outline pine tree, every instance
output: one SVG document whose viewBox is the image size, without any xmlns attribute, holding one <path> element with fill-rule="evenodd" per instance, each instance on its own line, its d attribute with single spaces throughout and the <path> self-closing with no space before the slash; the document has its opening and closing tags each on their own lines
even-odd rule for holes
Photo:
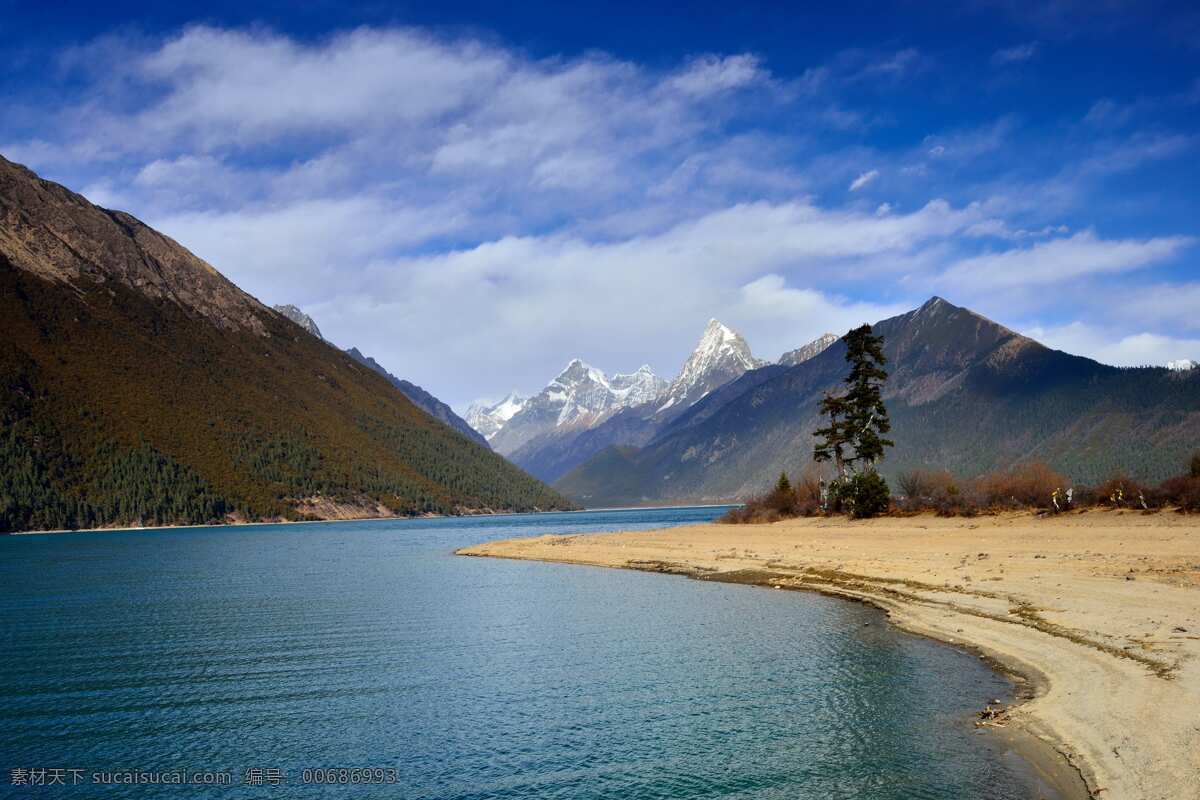
<svg viewBox="0 0 1200 800">
<path fill-rule="evenodd" d="M 826 395 L 821 403 L 821 413 L 829 415 L 829 425 L 816 431 L 818 440 L 811 457 L 818 462 L 833 461 L 839 473 L 829 486 L 829 508 L 850 512 L 853 517 L 872 517 L 887 510 L 890 497 L 887 483 L 875 470 L 875 465 L 883 456 L 883 448 L 893 446 L 892 440 L 882 438 L 893 427 L 883 402 L 883 381 L 889 377 L 883 366 L 888 361 L 883 355 L 883 337 L 871 335 L 871 325 L 863 325 L 847 333 L 842 339 L 846 344 L 846 361 L 850 367 L 850 374 L 846 375 L 846 394 L 841 397 Z M 845 455 L 848 448 L 854 455 Z"/>
<path fill-rule="evenodd" d="M 845 428 L 847 437 L 855 452 L 849 463 L 857 463 L 872 471 L 876 462 L 882 459 L 885 447 L 893 446 L 894 442 L 882 436 L 890 431 L 890 421 L 881 394 L 882 385 L 888 374 L 883 368 L 887 360 L 882 351 L 882 337 L 873 335 L 871 325 L 864 325 L 850 331 L 844 338 L 847 345 L 846 360 L 852 367 L 845 381 L 849 389 L 843 400 L 845 407 Z"/>
<path fill-rule="evenodd" d="M 818 462 L 834 461 L 838 479 L 843 479 L 857 466 L 873 472 L 875 463 L 882 459 L 885 447 L 893 446 L 893 442 L 883 436 L 890 431 L 890 420 L 880 392 L 888 373 L 883 369 L 886 359 L 882 351 L 882 337 L 873 335 L 870 325 L 864 325 L 847 333 L 843 339 L 847 346 L 845 358 L 850 365 L 850 372 L 844 380 L 848 388 L 846 394 L 840 397 L 826 394 L 820 406 L 821 413 L 829 417 L 829 425 L 814 431 L 818 441 L 814 448 L 813 459 Z"/>
<path fill-rule="evenodd" d="M 826 394 L 820 406 L 821 413 L 829 416 L 830 422 L 827 427 L 818 429 L 813 433 L 820 439 L 814 448 L 813 458 L 817 463 L 834 460 L 837 477 L 845 477 L 846 471 L 845 448 L 848 442 L 846 423 L 847 406 L 845 399 Z"/>
<path fill-rule="evenodd" d="M 781 494 L 789 493 L 793 490 L 789 479 L 785 471 L 780 473 L 780 476 L 775 487 L 775 491 Z"/>
</svg>

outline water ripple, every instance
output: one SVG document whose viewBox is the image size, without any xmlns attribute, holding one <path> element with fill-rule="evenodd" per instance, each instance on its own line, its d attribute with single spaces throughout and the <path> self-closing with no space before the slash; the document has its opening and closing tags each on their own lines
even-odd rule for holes
<svg viewBox="0 0 1200 800">
<path fill-rule="evenodd" d="M 452 557 L 453 548 L 490 538 L 684 523 L 714 516 L 716 510 L 683 510 L 612 513 L 0 538 L 0 729 L 0 769 L 46 767 L 233 770 L 273 767 L 289 770 L 288 789 L 137 786 L 72 788 L 71 797 L 175 797 L 402 798 L 409 800 L 736 798 L 742 800 L 1020 798 L 1050 796 L 993 737 L 976 735 L 970 714 L 1009 687 L 969 655 L 893 630 L 870 608 L 828 598 L 608 570 Z M 391 767 L 400 778 L 397 786 L 324 787 L 299 783 L 305 767 Z"/>
</svg>

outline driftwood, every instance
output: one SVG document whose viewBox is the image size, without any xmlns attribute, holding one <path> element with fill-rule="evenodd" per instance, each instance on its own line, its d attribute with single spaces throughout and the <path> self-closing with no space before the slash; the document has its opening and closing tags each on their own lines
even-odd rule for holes
<svg viewBox="0 0 1200 800">
<path fill-rule="evenodd" d="M 990 704 L 983 710 L 978 713 L 979 720 L 975 723 L 977 727 L 1004 727 L 1009 720 L 1010 709 L 1001 705 L 994 706 Z"/>
</svg>

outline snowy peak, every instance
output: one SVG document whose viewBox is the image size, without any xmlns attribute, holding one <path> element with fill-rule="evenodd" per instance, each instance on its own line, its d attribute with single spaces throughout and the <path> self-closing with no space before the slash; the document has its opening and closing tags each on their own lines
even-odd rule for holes
<svg viewBox="0 0 1200 800">
<path fill-rule="evenodd" d="M 607 379 L 603 372 L 576 358 L 571 361 L 564 369 L 547 387 L 549 389 L 557 385 L 566 388 L 589 383 L 594 383 L 607 386 Z"/>
<path fill-rule="evenodd" d="M 560 429 L 590 427 L 602 421 L 621 409 L 652 402 L 663 393 L 668 384 L 645 365 L 631 373 L 609 375 L 579 359 L 573 359 L 540 393 L 521 404 L 520 408 L 508 420 L 486 419 L 484 413 L 469 417 L 490 430 L 485 435 L 501 454 L 510 454 L 531 440 L 545 433 Z"/>
<path fill-rule="evenodd" d="M 581 420 L 590 422 L 613 411 L 653 400 L 663 389 L 665 382 L 658 378 L 647 365 L 632 373 L 609 376 L 579 359 L 573 359 L 536 400 L 544 398 L 552 404 L 559 404 L 556 426 L 570 425 Z"/>
<path fill-rule="evenodd" d="M 325 340 L 314 320 L 295 305 L 286 304 L 273 306 L 273 310 L 295 323 L 308 332 L 319 339 Z"/>
<path fill-rule="evenodd" d="M 514 392 L 510 392 L 505 398 L 495 404 L 479 403 L 474 403 L 470 405 L 464 418 L 469 425 L 490 441 L 513 416 L 520 412 L 527 400 Z"/>
<path fill-rule="evenodd" d="M 669 382 L 655 375 L 648 365 L 643 365 L 633 373 L 612 375 L 609 381 L 609 386 L 620 407 L 630 407 L 652 402 L 658 398 L 668 387 Z"/>
<path fill-rule="evenodd" d="M 1182 359 L 1166 362 L 1165 367 L 1173 371 L 1184 372 L 1192 370 L 1200 367 L 1200 362 L 1190 359 Z"/>
<path fill-rule="evenodd" d="M 527 399 L 519 395 L 515 392 L 511 392 L 501 402 L 492 408 L 493 415 L 499 419 L 506 422 L 511 419 L 514 415 L 520 411 Z"/>
<path fill-rule="evenodd" d="M 646 364 L 632 372 L 609 375 L 578 358 L 572 359 L 540 393 L 521 404 L 509 420 L 501 420 L 488 408 L 472 406 L 466 418 L 502 454 L 509 456 L 550 432 L 591 429 L 625 408 L 646 407 L 647 417 L 670 416 L 685 409 L 718 387 L 765 363 L 755 358 L 744 338 L 730 327 L 713 318 L 708 322 L 698 343 L 674 381 L 663 380 Z"/>
<path fill-rule="evenodd" d="M 710 319 L 697 345 L 685 363 L 680 373 L 672 383 L 658 410 L 679 409 L 686 408 L 720 386 L 738 377 L 747 371 L 762 366 L 764 362 L 754 358 L 748 344 L 742 336 L 716 319 Z"/>
<path fill-rule="evenodd" d="M 801 347 L 783 354 L 780 358 L 778 363 L 785 366 L 794 366 L 809 360 L 818 355 L 840 339 L 836 334 L 826 333 L 815 340 Z"/>
</svg>

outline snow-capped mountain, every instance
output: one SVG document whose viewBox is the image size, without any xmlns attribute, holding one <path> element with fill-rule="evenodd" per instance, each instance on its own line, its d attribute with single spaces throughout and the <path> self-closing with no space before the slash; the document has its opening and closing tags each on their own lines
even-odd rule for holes
<svg viewBox="0 0 1200 800">
<path fill-rule="evenodd" d="M 488 440 L 494 437 L 505 424 L 522 409 L 527 399 L 514 392 L 512 392 L 496 404 L 474 403 L 469 406 L 465 418 L 466 422 Z"/>
<path fill-rule="evenodd" d="M 674 382 L 660 378 L 646 365 L 631 373 L 610 375 L 576 358 L 538 394 L 523 403 L 507 420 L 500 420 L 488 407 L 473 406 L 466 419 L 485 435 L 494 449 L 536 475 L 551 481 L 604 445 L 640 441 L 715 389 L 766 363 L 754 358 L 745 339 L 728 327 L 712 319 Z"/>
<path fill-rule="evenodd" d="M 527 401 L 488 438 L 498 452 L 508 454 L 539 435 L 553 430 L 591 427 L 620 409 L 651 402 L 660 395 L 666 386 L 666 381 L 656 376 L 647 365 L 632 373 L 610 375 L 575 358 L 538 394 Z"/>
<path fill-rule="evenodd" d="M 841 338 L 831 333 L 826 333 L 817 339 L 801 347 L 783 354 L 777 363 L 786 366 L 794 366 L 804 362 L 818 355 Z"/>
<path fill-rule="evenodd" d="M 666 380 L 657 376 L 648 365 L 642 365 L 638 370 L 629 374 L 615 374 L 609 378 L 609 384 L 617 403 L 616 408 L 631 407 L 654 401 L 663 393 L 669 384 Z"/>
<path fill-rule="evenodd" d="M 711 319 L 706 327 L 701 339 L 664 395 L 658 400 L 659 404 L 656 413 L 673 412 L 687 408 L 715 389 L 751 370 L 766 364 L 752 355 L 749 345 L 742 336 L 715 319 Z"/>
<path fill-rule="evenodd" d="M 273 306 L 273 310 L 281 314 L 304 329 L 309 333 L 320 339 L 324 339 L 319 328 L 313 319 L 299 308 L 294 305 L 289 304 Z"/>
<path fill-rule="evenodd" d="M 1182 359 L 1167 362 L 1165 366 L 1170 370 L 1183 372 L 1193 370 L 1200 366 L 1200 362 L 1190 359 Z"/>
</svg>

